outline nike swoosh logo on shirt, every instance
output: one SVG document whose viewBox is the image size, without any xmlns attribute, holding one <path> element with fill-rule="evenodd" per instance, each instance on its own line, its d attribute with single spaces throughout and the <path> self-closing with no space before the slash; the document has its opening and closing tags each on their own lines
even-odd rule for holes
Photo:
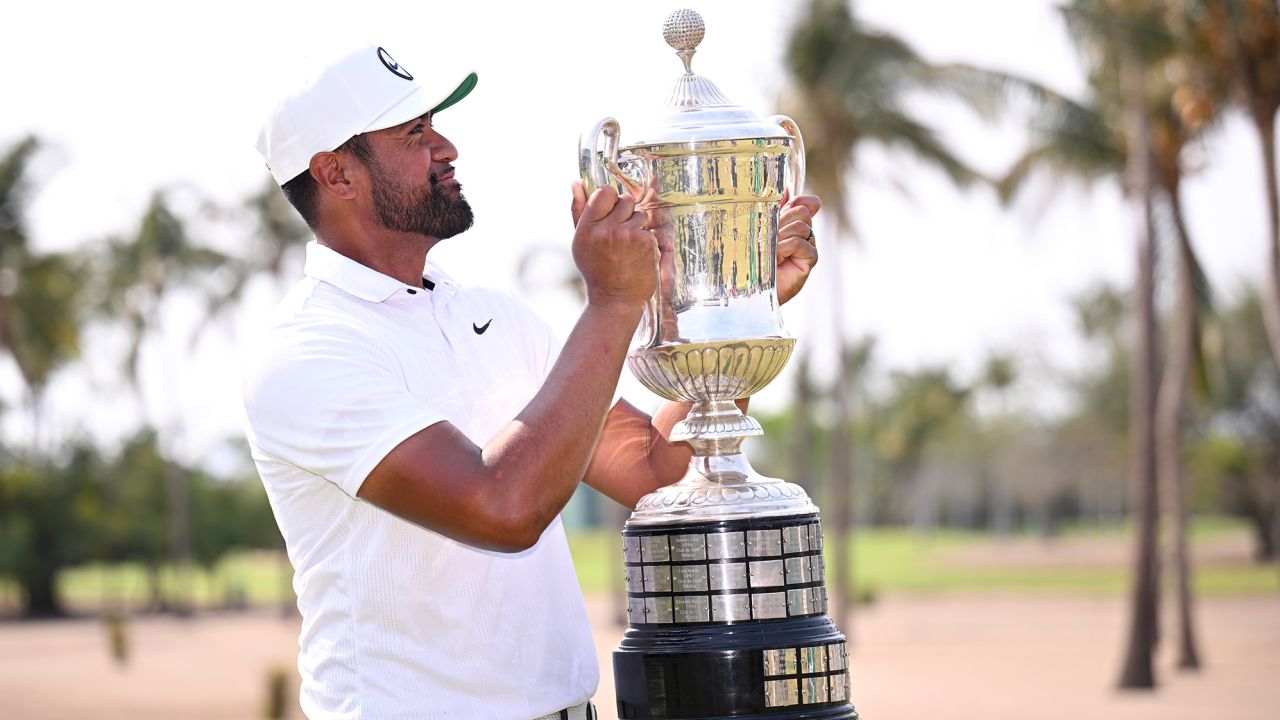
<svg viewBox="0 0 1280 720">
<path fill-rule="evenodd" d="M 489 327 L 492 321 L 492 317 L 490 320 L 486 322 L 483 326 L 478 326 L 473 323 L 473 329 L 475 333 L 479 335 L 484 334 Z"/>
</svg>

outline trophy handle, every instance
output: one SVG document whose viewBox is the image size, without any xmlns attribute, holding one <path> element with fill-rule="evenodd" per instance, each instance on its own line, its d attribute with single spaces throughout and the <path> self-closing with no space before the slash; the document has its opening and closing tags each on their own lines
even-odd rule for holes
<svg viewBox="0 0 1280 720">
<path fill-rule="evenodd" d="M 803 139 L 797 124 L 790 117 L 783 115 L 777 115 L 770 117 L 769 121 L 778 124 L 789 134 L 793 141 L 792 151 L 790 156 L 791 176 L 788 186 L 789 197 L 794 198 L 803 191 L 805 178 L 805 149 Z"/>
<path fill-rule="evenodd" d="M 629 193 L 639 202 L 644 196 L 644 186 L 628 175 L 618 164 L 620 128 L 619 123 L 613 118 L 603 118 L 584 136 L 580 138 L 579 149 L 579 169 L 589 196 L 597 187 L 612 186 L 620 194 Z M 602 134 L 605 139 L 604 152 L 596 150 Z"/>
<path fill-rule="evenodd" d="M 593 128 L 579 138 L 579 170 L 588 197 L 599 187 L 612 186 L 621 193 L 621 188 L 611 181 L 608 173 L 602 161 L 601 154 L 597 149 L 599 142 L 599 138 L 606 124 L 611 124 L 616 128 L 618 123 L 612 118 L 604 118 L 595 124 Z"/>
</svg>

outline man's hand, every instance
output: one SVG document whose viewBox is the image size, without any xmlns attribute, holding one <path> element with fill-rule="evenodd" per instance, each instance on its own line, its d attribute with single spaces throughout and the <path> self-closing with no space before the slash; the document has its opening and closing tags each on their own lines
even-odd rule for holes
<svg viewBox="0 0 1280 720">
<path fill-rule="evenodd" d="M 800 195 L 788 201 L 784 199 L 784 205 L 779 217 L 779 234 L 777 248 L 777 268 L 776 285 L 779 302 L 785 303 L 795 296 L 806 283 L 810 271 L 819 260 L 813 233 L 813 217 L 821 208 L 821 199 L 812 195 Z"/>
<path fill-rule="evenodd" d="M 625 302 L 638 305 L 647 301 L 653 294 L 656 285 L 659 250 L 653 233 L 647 229 L 648 216 L 645 212 L 636 210 L 634 200 L 628 196 L 619 197 L 611 187 L 599 188 L 587 199 L 580 183 L 575 183 L 572 210 L 576 224 L 573 246 L 573 257 L 586 285 L 589 303 Z"/>
</svg>

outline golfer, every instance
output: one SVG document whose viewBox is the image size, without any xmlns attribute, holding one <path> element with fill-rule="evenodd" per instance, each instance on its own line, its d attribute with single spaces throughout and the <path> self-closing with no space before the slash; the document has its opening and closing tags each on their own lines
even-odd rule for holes
<svg viewBox="0 0 1280 720">
<path fill-rule="evenodd" d="M 274 178 L 316 236 L 306 249 L 305 276 L 278 306 L 267 341 L 254 350 L 243 379 L 248 440 L 293 565 L 302 622 L 299 659 L 302 710 L 313 720 L 520 720 L 592 717 L 598 670 L 587 617 L 558 514 L 583 480 L 629 508 L 643 495 L 682 476 L 692 451 L 664 438 L 689 407 L 667 403 L 651 418 L 614 395 L 629 343 L 656 282 L 659 248 L 635 202 L 608 189 L 573 192 L 573 256 L 586 287 L 587 304 L 563 345 L 531 310 L 503 293 L 462 286 L 429 259 L 435 244 L 468 230 L 473 218 L 456 173 L 460 153 L 437 126 L 442 113 L 470 93 L 478 80 L 415 75 L 383 48 L 370 46 L 343 56 L 274 107 L 257 144 Z M 778 277 L 780 299 L 796 294 L 817 259 L 809 224 L 820 203 L 812 196 L 792 199 L 782 214 Z M 490 251 L 473 238 L 477 258 Z"/>
</svg>

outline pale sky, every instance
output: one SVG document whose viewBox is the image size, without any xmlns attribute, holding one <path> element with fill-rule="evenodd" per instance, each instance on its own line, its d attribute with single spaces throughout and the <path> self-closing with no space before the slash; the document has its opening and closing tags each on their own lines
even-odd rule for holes
<svg viewBox="0 0 1280 720">
<path fill-rule="evenodd" d="M 477 214 L 475 228 L 431 253 L 462 282 L 514 287 L 515 260 L 531 245 L 567 248 L 571 232 L 567 208 L 579 133 L 607 114 L 620 119 L 625 144 L 629 119 L 660 105 L 682 65 L 661 39 L 661 21 L 672 8 L 691 7 L 704 14 L 708 31 L 693 66 L 733 100 L 763 115 L 773 114 L 784 82 L 781 60 L 785 33 L 800 0 L 703 0 L 691 3 L 513 2 L 224 2 L 11 3 L 0 48 L 0 146 L 33 131 L 52 146 L 36 170 L 41 183 L 29 216 L 40 247 L 63 249 L 133 227 L 153 189 L 162 185 L 188 186 L 229 204 L 260 188 L 267 174 L 252 145 L 258 124 L 281 88 L 300 73 L 317 48 L 368 40 L 384 46 L 419 79 L 450 87 L 470 69 L 479 73 L 479 86 L 465 101 L 441 114 L 435 125 L 458 145 L 457 174 Z M 1012 211 L 1000 208 L 990 190 L 962 192 L 903 156 L 867 150 L 851 197 L 862 245 L 843 251 L 847 323 L 852 334 L 875 333 L 882 367 L 950 364 L 964 377 L 993 349 L 1019 352 L 1033 362 L 1069 367 L 1082 361 L 1067 300 L 1101 278 L 1128 284 L 1133 252 L 1127 215 L 1115 188 L 1035 188 Z M 1040 0 L 883 0 L 856 3 L 867 22 L 897 33 L 934 61 L 964 61 L 1019 73 L 1075 94 L 1082 86 L 1078 62 L 1051 3 Z M 170 448 L 191 460 L 240 430 L 238 354 L 282 289 L 258 287 L 243 310 L 194 350 L 178 339 L 150 346 L 146 358 L 153 419 L 178 419 L 186 429 Z M 1187 208 L 1194 240 L 1212 279 L 1226 292 L 1257 273 L 1265 252 L 1261 172 L 1255 139 L 1239 118 L 1230 120 L 1204 151 L 1205 169 L 1186 184 Z M 99 368 L 87 377 L 66 377 L 53 389 L 54 414 L 62 426 L 113 436 L 137 419 L 126 398 L 102 391 L 114 348 L 110 338 L 93 338 L 85 352 Z M 1017 155 L 1025 139 L 1017 121 L 986 127 L 969 112 L 943 103 L 921 101 L 921 114 L 976 167 L 998 173 Z M 805 293 L 783 312 L 790 330 L 822 358 L 831 356 L 828 279 L 837 265 L 826 261 Z M 573 323 L 573 307 L 555 293 L 538 292 L 527 298 L 563 334 Z M 786 372 L 759 399 L 766 408 L 786 400 L 791 372 Z M 12 402 L 19 396 L 12 368 L 0 366 L 0 397 Z M 165 317 L 174 328 L 188 322 L 193 311 L 177 300 Z M 627 396 L 650 407 L 651 395 L 629 383 Z M 12 420 L 5 433 L 25 432 Z"/>
</svg>

